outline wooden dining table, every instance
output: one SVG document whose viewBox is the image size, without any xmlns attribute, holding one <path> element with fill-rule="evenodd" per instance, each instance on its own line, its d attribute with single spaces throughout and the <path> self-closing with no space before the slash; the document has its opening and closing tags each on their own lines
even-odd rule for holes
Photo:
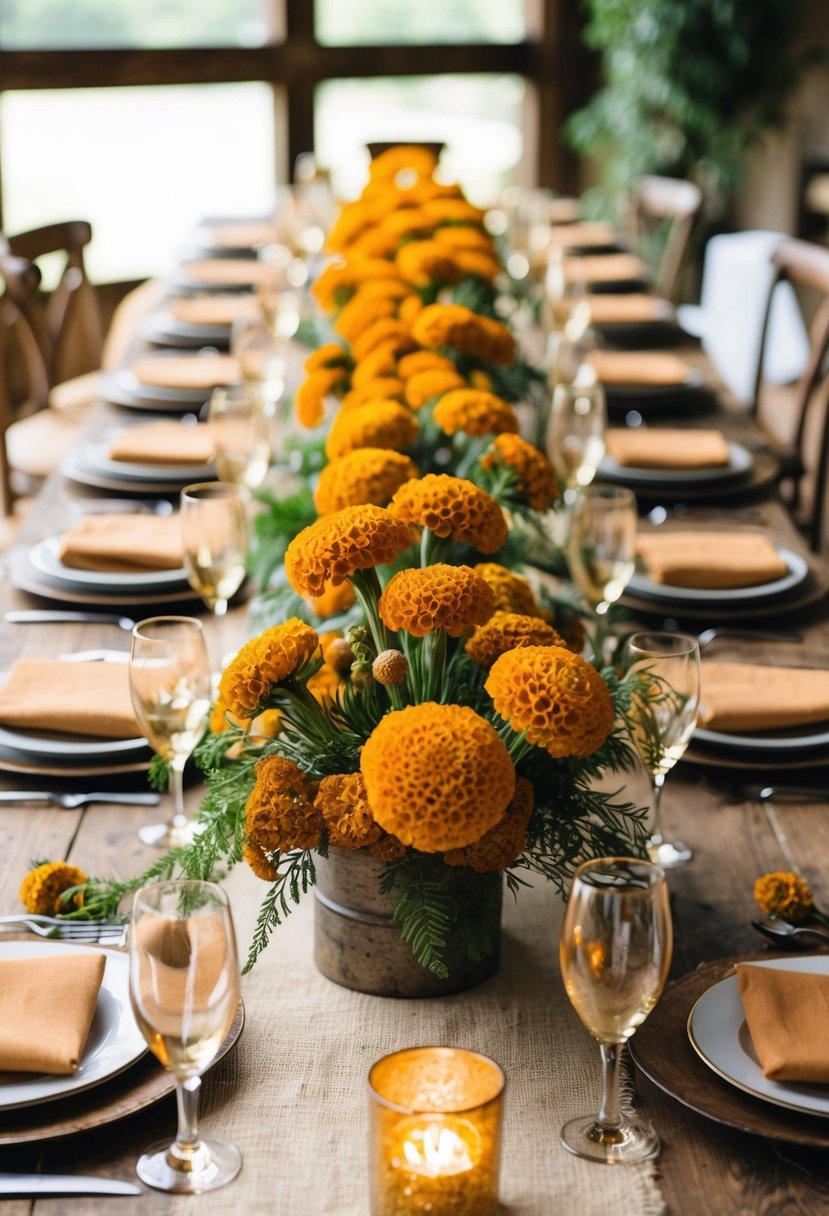
<svg viewBox="0 0 829 1216">
<path fill-rule="evenodd" d="M 309 906 L 278 930 L 266 954 L 242 984 L 247 1023 L 238 1045 L 207 1074 L 202 1109 L 207 1130 L 234 1132 L 246 1164 L 237 1182 L 208 1198 L 176 1199 L 146 1190 L 139 1198 L 13 1199 L 0 1202 L 4 1216 L 128 1212 L 148 1216 L 202 1210 L 345 1216 L 367 1211 L 364 1087 L 368 1064 L 390 1047 L 380 1014 L 417 1033 L 455 1034 L 453 1018 L 477 1019 L 479 1048 L 488 1049 L 485 1020 L 535 1010 L 537 1030 L 504 1039 L 508 1082 L 521 1098 L 507 1104 L 504 1216 L 553 1216 L 554 1212 L 586 1213 L 603 1167 L 579 1164 L 579 1191 L 568 1204 L 545 1190 L 545 1170 L 565 1151 L 558 1146 L 559 1112 L 552 1098 L 563 1061 L 546 1035 L 545 1012 L 563 1003 L 554 958 L 560 901 L 550 893 L 532 891 L 509 911 L 502 972 L 462 1000 L 406 1003 L 357 996 L 312 975 L 312 926 Z M 675 933 L 673 980 L 714 961 L 765 952 L 752 927 L 754 878 L 770 870 L 795 869 L 811 883 L 817 903 L 829 909 L 829 797 L 814 802 L 787 788 L 798 783 L 829 790 L 829 770 L 825 764 L 785 771 L 703 765 L 692 751 L 668 778 L 663 801 L 665 832 L 691 845 L 694 860 L 668 876 Z M 742 1131 L 696 1112 L 633 1069 L 634 1101 L 657 1128 L 663 1145 L 652 1183 L 671 1216 L 759 1216 L 829 1211 L 828 1151 Z M 0 914 L 19 911 L 17 890 L 32 858 L 66 859 L 90 873 L 128 878 L 142 871 L 156 856 L 138 840 L 137 828 L 157 818 L 159 809 L 100 804 L 67 810 L 45 805 L 0 805 Z M 15 1112 L 0 1113 L 0 1173 L 23 1170 L 133 1178 L 134 1159 L 148 1143 L 175 1133 L 175 1103 L 170 1096 L 115 1123 L 53 1139 L 9 1144 Z M 710 647 L 717 657 L 825 667 L 829 664 L 829 605 L 817 594 L 812 603 L 778 616 L 774 625 L 803 633 L 800 644 L 719 638 Z M 8 624 L 0 618 L 0 671 L 18 659 L 105 647 L 128 650 L 129 634 L 112 624 Z M 699 512 L 673 513 L 669 502 L 663 528 L 692 526 L 720 530 L 748 503 L 754 520 L 775 541 L 805 555 L 805 546 L 777 494 L 773 480 L 745 499 L 707 500 Z M 21 546 L 63 528 L 74 504 L 97 495 L 56 475 L 44 487 L 20 537 Z M 222 620 L 201 614 L 213 662 L 247 638 L 247 605 L 241 602 Z M 264 888 L 240 868 L 227 878 L 243 950 Z M 717 412 L 689 424 L 716 424 L 762 451 L 762 439 L 753 422 L 720 388 Z M 684 1026 L 668 1033 L 667 1087 L 682 1090 Z M 314 1042 L 339 1072 L 354 1070 L 331 1095 L 323 1091 Z M 38 604 L 5 578 L 0 593 L 0 612 Z M 592 1052 L 587 1034 L 567 1010 L 566 1041 Z M 45 779 L 0 773 L 2 789 L 37 788 Z M 322 1129 L 322 1108 L 341 1102 L 338 1137 Z M 682 351 L 714 382 L 714 372 L 697 348 Z M 54 779 L 53 788 L 90 788 L 91 779 Z M 291 1005 L 293 982 L 307 984 L 307 1004 Z M 288 963 L 305 955 L 309 976 L 297 980 Z M 630 779 L 637 800 L 648 799 L 643 773 Z M 194 774 L 187 791 L 193 810 L 203 793 Z M 144 788 L 142 774 L 104 781 Z M 513 1130 L 532 1115 L 533 1134 L 525 1140 Z M 825 590 L 826 571 L 811 557 L 817 585 Z M 330 1011 L 332 1022 L 322 1020 L 314 1040 L 315 1009 Z M 102 403 L 93 428 L 117 413 Z M 633 1207 L 615 1206 L 620 1216 L 639 1216 Z M 599 1060 L 595 1056 L 595 1099 L 598 1104 Z M 773 795 L 759 797 L 764 786 L 777 787 Z"/>
</svg>

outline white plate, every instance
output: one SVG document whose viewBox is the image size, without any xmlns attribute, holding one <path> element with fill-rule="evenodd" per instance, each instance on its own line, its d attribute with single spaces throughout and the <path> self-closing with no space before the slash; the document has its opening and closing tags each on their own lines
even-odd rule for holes
<svg viewBox="0 0 829 1216">
<path fill-rule="evenodd" d="M 129 960 L 127 955 L 97 946 L 93 947 L 65 942 L 39 940 L 35 942 L 0 942 L 0 959 L 79 953 L 91 950 L 106 955 L 106 968 L 91 1029 L 78 1069 L 71 1076 L 61 1076 L 3 1073 L 0 1082 L 0 1110 L 7 1110 L 46 1102 L 72 1095 L 97 1085 L 130 1067 L 146 1052 L 147 1046 L 134 1020 L 129 1001 Z"/>
<path fill-rule="evenodd" d="M 736 976 L 732 975 L 708 989 L 691 1010 L 687 1028 L 691 1044 L 705 1063 L 722 1078 L 744 1091 L 773 1104 L 813 1115 L 829 1116 L 829 1085 L 815 1085 L 775 1082 L 766 1078 L 757 1060 L 746 1024 Z M 786 970 L 829 975 L 829 956 L 795 956 L 750 964 Z"/>
<path fill-rule="evenodd" d="M 696 469 L 660 469 L 623 466 L 608 456 L 604 457 L 598 467 L 597 476 L 601 479 L 636 488 L 709 488 L 745 478 L 750 472 L 753 464 L 753 454 L 741 444 L 732 442 L 728 444 L 730 458 L 729 465 Z"/>
<path fill-rule="evenodd" d="M 114 435 L 102 440 L 88 444 L 82 451 L 81 459 L 89 468 L 110 477 L 143 482 L 148 480 L 159 481 L 168 480 L 177 484 L 186 481 L 196 482 L 215 478 L 216 472 L 213 463 L 156 464 L 128 462 L 109 458 L 108 453 L 114 439 Z"/>
<path fill-rule="evenodd" d="M 644 574 L 634 574 L 626 590 L 638 597 L 678 605 L 703 605 L 707 604 L 719 606 L 749 604 L 755 601 L 773 600 L 786 595 L 805 581 L 809 574 L 809 563 L 802 555 L 784 548 L 780 548 L 776 551 L 789 568 L 787 574 L 771 582 L 743 588 L 717 589 L 684 588 L 651 582 Z"/>
<path fill-rule="evenodd" d="M 727 733 L 698 727 L 693 735 L 693 742 L 705 747 L 725 748 L 736 751 L 756 752 L 761 758 L 770 752 L 783 753 L 804 751 L 829 747 L 829 727 L 817 725 L 813 728 L 803 727 L 797 728 L 790 733 L 746 734 Z M 803 730 L 811 732 L 803 734 Z"/>
<path fill-rule="evenodd" d="M 104 572 L 87 570 L 66 566 L 59 557 L 61 536 L 50 536 L 33 545 L 29 553 L 29 558 L 33 567 L 50 578 L 103 592 L 110 590 L 132 590 L 143 592 L 154 589 L 168 589 L 187 585 L 187 576 L 184 567 L 172 570 L 153 570 L 130 572 Z"/>
</svg>

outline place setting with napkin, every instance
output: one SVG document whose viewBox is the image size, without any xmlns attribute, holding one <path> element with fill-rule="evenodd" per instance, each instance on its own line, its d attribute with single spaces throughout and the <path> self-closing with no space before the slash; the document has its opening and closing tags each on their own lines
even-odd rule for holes
<svg viewBox="0 0 829 1216">
<path fill-rule="evenodd" d="M 553 302 L 553 309 L 560 324 L 567 325 L 575 301 L 589 317 L 589 324 L 610 346 L 639 348 L 655 345 L 676 344 L 680 336 L 674 308 L 669 300 L 642 292 L 589 292 L 574 297 L 567 295 Z M 608 385 L 609 390 L 613 391 L 614 385 Z"/>
<path fill-rule="evenodd" d="M 711 394 L 706 392 L 705 380 L 701 372 L 673 351 L 645 350 L 617 350 L 597 349 L 589 353 L 586 360 L 605 389 L 609 406 L 632 408 L 677 405 L 706 395 L 711 401 Z M 591 307 L 591 324 L 596 324 Z M 617 297 L 621 302 L 625 297 Z M 645 296 L 642 301 L 651 299 Z"/>
<path fill-rule="evenodd" d="M 187 484 L 216 479 L 215 448 L 208 425 L 197 421 L 194 415 L 181 420 L 161 419 L 149 423 L 111 428 L 101 436 L 91 436 L 64 460 L 61 470 L 64 476 L 79 483 L 125 495 L 154 493 L 173 497 Z"/>
<path fill-rule="evenodd" d="M 237 317 L 250 308 L 256 297 L 252 292 L 238 292 L 185 296 L 172 296 L 165 299 L 159 308 L 146 319 L 142 328 L 142 336 L 152 345 L 189 349 L 209 346 L 225 352 L 230 348 L 232 326 Z"/>
<path fill-rule="evenodd" d="M 754 461 L 752 452 L 742 444 L 730 441 L 718 429 L 650 426 L 609 427 L 605 436 L 606 453 L 597 471 L 598 479 L 630 487 L 639 494 L 687 496 L 698 494 L 714 495 L 737 491 L 751 479 Z"/>
<path fill-rule="evenodd" d="M 167 413 L 186 413 L 197 409 L 207 401 L 215 387 L 225 387 L 238 382 L 240 377 L 238 362 L 233 356 L 206 347 L 197 351 L 157 351 L 140 356 L 124 367 L 104 374 L 101 383 L 101 392 L 106 401 L 124 408 Z"/>
</svg>

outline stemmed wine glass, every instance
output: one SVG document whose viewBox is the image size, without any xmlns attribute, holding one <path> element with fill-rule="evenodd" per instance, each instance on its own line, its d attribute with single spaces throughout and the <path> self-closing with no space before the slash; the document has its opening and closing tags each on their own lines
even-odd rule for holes
<svg viewBox="0 0 829 1216">
<path fill-rule="evenodd" d="M 660 799 L 666 776 L 684 753 L 696 727 L 700 694 L 700 655 L 698 641 L 690 634 L 662 632 L 642 632 L 631 635 L 626 644 L 626 657 L 630 672 L 642 675 L 643 689 L 632 698 L 629 714 L 629 724 L 634 744 L 651 779 L 654 801 L 654 829 L 649 841 L 649 854 L 665 868 L 673 868 L 690 860 L 693 852 L 680 841 L 670 842 L 662 838 L 660 820 Z"/>
<path fill-rule="evenodd" d="M 565 487 L 565 502 L 572 503 L 578 490 L 591 484 L 605 452 L 605 435 L 607 424 L 605 391 L 587 364 L 578 368 L 572 383 L 559 382 L 555 385 L 547 433 L 547 452 L 554 467 Z M 558 359 L 564 358 L 564 348 L 558 351 Z"/>
<path fill-rule="evenodd" d="M 596 657 L 602 660 L 606 630 L 604 626 L 611 605 L 621 597 L 634 572 L 637 531 L 637 514 L 635 497 L 631 491 L 623 487 L 599 485 L 586 487 L 576 495 L 570 509 L 570 532 L 568 548 L 568 559 L 571 575 L 595 614 L 596 635 L 594 645 Z"/>
<path fill-rule="evenodd" d="M 133 706 L 141 729 L 154 751 L 168 761 L 170 785 L 174 802 L 174 814 L 170 823 L 141 827 L 138 835 L 145 844 L 165 849 L 183 846 L 192 842 L 198 826 L 186 818 L 183 797 L 183 774 L 185 765 L 201 734 L 209 711 L 210 699 L 210 670 L 201 622 L 193 618 L 170 616 L 151 618 L 136 624 L 133 630 L 129 667 L 130 688 Z"/>
<path fill-rule="evenodd" d="M 130 999 L 136 1021 L 151 1051 L 175 1077 L 179 1126 L 174 1144 L 163 1141 L 150 1146 L 137 1163 L 137 1175 L 149 1186 L 165 1192 L 195 1194 L 227 1184 L 239 1173 L 242 1157 L 233 1144 L 215 1139 L 204 1140 L 198 1135 L 197 1110 L 201 1075 L 212 1062 L 232 1026 L 239 1000 L 239 973 L 233 925 L 227 898 L 222 889 L 213 883 L 197 881 L 171 881 L 139 889 L 135 894 L 130 939 Z"/>
<path fill-rule="evenodd" d="M 659 1153 L 659 1138 L 648 1122 L 621 1114 L 619 1096 L 619 1069 L 621 1049 L 658 1002 L 666 980 L 672 954 L 672 930 L 665 872 L 654 863 L 627 858 L 611 858 L 588 861 L 574 875 L 560 939 L 560 964 L 567 995 L 585 1026 L 599 1042 L 603 1065 L 603 1093 L 598 1115 L 574 1119 L 563 1126 L 560 1143 L 574 1154 L 597 1162 L 626 1164 L 644 1161 Z"/>
<path fill-rule="evenodd" d="M 209 401 L 207 418 L 214 447 L 214 460 L 220 480 L 252 490 L 261 485 L 268 471 L 271 457 L 271 426 L 262 392 L 257 385 L 250 383 L 244 385 L 214 389 Z"/>
<path fill-rule="evenodd" d="M 244 500 L 238 486 L 224 482 L 208 482 L 188 486 L 181 492 L 180 505 L 184 563 L 189 583 L 216 616 L 225 616 L 229 601 L 244 581 L 248 534 Z"/>
</svg>

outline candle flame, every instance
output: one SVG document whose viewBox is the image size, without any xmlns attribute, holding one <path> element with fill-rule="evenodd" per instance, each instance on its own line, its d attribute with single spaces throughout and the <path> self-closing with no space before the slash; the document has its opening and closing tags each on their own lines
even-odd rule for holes
<svg viewBox="0 0 829 1216">
<path fill-rule="evenodd" d="M 413 1129 L 402 1145 L 403 1152 L 407 1165 L 414 1171 L 435 1176 L 460 1173 L 474 1168 L 469 1147 L 457 1133 L 448 1127 L 433 1124 L 425 1127 Z"/>
</svg>

